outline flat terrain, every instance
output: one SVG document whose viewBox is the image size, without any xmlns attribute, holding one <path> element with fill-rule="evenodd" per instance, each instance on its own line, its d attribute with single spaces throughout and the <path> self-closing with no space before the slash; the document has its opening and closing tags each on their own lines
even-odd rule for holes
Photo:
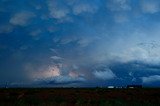
<svg viewBox="0 0 160 106">
<path fill-rule="evenodd" d="M 160 89 L 158 88 L 132 89 L 117 89 L 97 88 L 31 88 L 22 88 L 24 89 L 16 88 L 12 88 L 8 89 L 0 89 L 0 106 L 74 106 L 72 105 L 81 106 L 120 106 L 118 105 L 123 106 L 129 105 L 134 106 L 160 106 Z"/>
</svg>

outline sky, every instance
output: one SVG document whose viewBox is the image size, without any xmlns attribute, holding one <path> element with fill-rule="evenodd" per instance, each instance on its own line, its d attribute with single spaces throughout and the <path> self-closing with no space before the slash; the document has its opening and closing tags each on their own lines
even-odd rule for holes
<svg viewBox="0 0 160 106">
<path fill-rule="evenodd" d="M 134 84 L 142 84 L 143 86 L 158 87 L 160 86 L 160 0 L 0 0 L 0 86 L 2 87 L 6 85 L 13 87 L 25 86 L 34 87 L 90 87 L 103 86 L 101 87 L 110 86 L 124 86 Z"/>
</svg>

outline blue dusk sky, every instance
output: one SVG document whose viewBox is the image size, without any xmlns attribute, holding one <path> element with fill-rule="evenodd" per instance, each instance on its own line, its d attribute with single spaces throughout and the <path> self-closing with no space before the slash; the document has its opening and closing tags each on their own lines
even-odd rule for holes
<svg viewBox="0 0 160 106">
<path fill-rule="evenodd" d="M 129 84 L 140 84 L 151 87 L 160 86 L 160 0 L 0 0 L 0 87 L 4 86 L 6 83 L 10 86 L 16 87 L 20 86 L 43 87 L 84 87 L 107 86 L 111 85 L 116 86 L 125 86 Z"/>
</svg>

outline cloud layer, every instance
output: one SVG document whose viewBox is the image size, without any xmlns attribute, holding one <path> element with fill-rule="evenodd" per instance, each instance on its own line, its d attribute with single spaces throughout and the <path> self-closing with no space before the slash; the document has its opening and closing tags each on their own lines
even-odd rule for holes
<svg viewBox="0 0 160 106">
<path fill-rule="evenodd" d="M 107 80 L 115 78 L 115 74 L 109 69 L 105 69 L 104 71 L 94 71 L 93 74 L 94 74 L 96 78 L 104 80 Z"/>
<path fill-rule="evenodd" d="M 4 0 L 0 2 L 0 23 L 1 21 L 0 30 L 0 71 L 0 80 L 3 84 L 6 80 L 17 84 L 20 80 L 24 83 L 36 83 L 45 85 L 49 84 L 54 86 L 57 84 L 68 86 L 67 85 L 72 84 L 81 86 L 112 85 L 124 85 L 133 83 L 138 84 L 153 83 L 159 81 L 160 47 L 159 37 L 160 31 L 159 32 L 160 25 L 159 21 L 160 17 L 159 13 L 160 1 L 158 0 L 101 0 L 40 0 L 38 1 L 34 0 L 30 1 L 26 0 L 17 1 Z M 20 73 L 18 75 L 14 73 Z"/>
<path fill-rule="evenodd" d="M 160 80 L 160 76 L 158 75 L 155 75 L 147 77 L 142 77 L 143 84 L 144 83 L 150 83 L 159 82 Z"/>
<path fill-rule="evenodd" d="M 14 25 L 25 26 L 30 22 L 27 21 L 30 21 L 28 20 L 36 16 L 35 15 L 35 14 L 31 12 L 25 11 L 24 11 L 14 14 L 13 18 L 12 16 L 9 22 Z"/>
</svg>

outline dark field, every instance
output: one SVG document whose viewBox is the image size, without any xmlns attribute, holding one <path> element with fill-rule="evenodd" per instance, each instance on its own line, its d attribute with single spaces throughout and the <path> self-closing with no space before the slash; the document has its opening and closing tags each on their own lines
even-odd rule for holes
<svg viewBox="0 0 160 106">
<path fill-rule="evenodd" d="M 0 106 L 67 106 L 74 106 L 72 105 L 81 106 L 108 106 L 123 106 L 127 105 L 136 106 L 160 106 L 160 89 L 156 88 L 150 89 L 152 88 L 134 89 L 117 89 L 97 88 L 50 88 L 46 88 L 22 89 L 17 89 L 13 88 L 11 89 L 0 89 Z"/>
</svg>

